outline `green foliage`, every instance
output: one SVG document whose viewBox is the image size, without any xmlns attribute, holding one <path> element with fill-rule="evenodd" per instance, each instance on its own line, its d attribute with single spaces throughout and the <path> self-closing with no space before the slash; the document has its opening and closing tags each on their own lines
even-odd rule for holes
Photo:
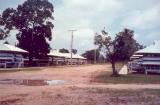
<svg viewBox="0 0 160 105">
<path fill-rule="evenodd" d="M 92 64 L 94 61 L 95 54 L 95 50 L 93 49 L 94 50 L 89 50 L 82 54 L 83 57 L 87 58 L 87 60 L 91 61 Z M 96 59 L 98 60 L 100 53 L 99 54 L 99 49 L 96 49 Z"/>
<path fill-rule="evenodd" d="M 34 57 L 38 58 L 46 56 L 47 52 L 48 54 L 50 50 L 51 49 L 48 42 L 49 41 L 52 39 L 52 30 L 54 26 L 52 22 L 53 18 L 52 13 L 53 15 L 54 10 L 53 5 L 47 0 L 26 0 L 22 5 L 18 5 L 17 9 L 9 8 L 3 11 L 2 16 L 2 25 L 5 26 L 5 30 L 9 31 L 15 29 L 19 31 L 19 32 L 17 35 L 17 40 L 19 41 L 18 46 L 30 52 L 29 53 L 30 61 Z"/>
<path fill-rule="evenodd" d="M 7 41 L 5 41 L 4 44 L 9 44 L 9 42 Z"/>
<path fill-rule="evenodd" d="M 69 50 L 64 48 L 60 49 L 59 48 L 59 52 L 64 53 L 69 53 Z M 77 53 L 77 50 L 76 49 L 72 49 L 72 53 L 75 54 Z"/>
<path fill-rule="evenodd" d="M 76 49 L 72 49 L 72 53 L 76 54 L 77 52 L 77 50 Z"/>
<path fill-rule="evenodd" d="M 69 53 L 68 49 L 63 48 L 58 50 L 60 51 L 58 52 L 65 53 Z"/>
<path fill-rule="evenodd" d="M 4 30 L 0 28 L 0 40 L 2 40 L 6 38 L 7 36 L 4 31 Z"/>
<path fill-rule="evenodd" d="M 159 75 L 151 75 L 153 74 L 149 75 L 139 74 L 134 74 L 122 75 L 116 78 L 112 77 L 110 77 L 111 73 L 110 71 L 102 71 L 104 72 L 100 72 L 98 76 L 94 77 L 94 81 L 103 83 L 107 83 L 108 85 L 108 83 L 115 84 L 136 84 L 134 83 L 139 84 L 159 84 L 160 82 L 160 80 Z"/>
<path fill-rule="evenodd" d="M 4 27 L 4 22 L 1 15 L 0 16 L 0 40 L 2 40 L 9 36 L 9 30 Z"/>
<path fill-rule="evenodd" d="M 117 60 L 123 60 L 121 61 L 125 60 L 129 60 L 129 59 L 133 54 L 134 52 L 142 48 L 143 48 L 143 46 L 136 42 L 137 41 L 133 38 L 134 36 L 134 31 L 129 29 L 124 29 L 123 31 L 118 33 L 117 35 L 116 33 L 116 37 L 114 41 L 115 43 L 115 52 Z"/>
<path fill-rule="evenodd" d="M 112 65 L 113 73 L 113 75 L 117 76 L 117 71 L 115 69 L 115 62 L 119 61 L 120 60 L 128 60 L 131 55 L 136 51 L 142 47 L 141 45 L 137 43 L 135 39 L 133 38 L 134 34 L 134 31 L 129 29 L 124 29 L 123 31 L 118 33 L 113 41 L 111 38 L 105 30 L 102 30 L 101 34 L 97 34 L 97 32 L 94 40 L 94 41 L 96 45 L 98 45 L 100 49 L 103 48 L 107 49 L 106 50 L 106 54 L 108 61 L 110 61 Z"/>
<path fill-rule="evenodd" d="M 103 48 L 107 49 L 106 50 L 106 58 L 109 59 L 107 60 L 111 62 L 112 66 L 113 74 L 111 75 L 116 76 L 118 76 L 118 74 L 115 68 L 116 57 L 115 50 L 115 46 L 114 48 L 115 44 L 114 41 L 111 40 L 111 38 L 105 30 L 102 30 L 101 34 L 97 34 L 97 32 L 94 40 L 94 43 L 99 46 L 100 49 Z"/>
</svg>

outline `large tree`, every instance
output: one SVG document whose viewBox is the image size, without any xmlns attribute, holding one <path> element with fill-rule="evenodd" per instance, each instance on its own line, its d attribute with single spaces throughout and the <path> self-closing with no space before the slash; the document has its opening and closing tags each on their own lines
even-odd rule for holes
<svg viewBox="0 0 160 105">
<path fill-rule="evenodd" d="M 94 40 L 96 45 L 99 45 L 100 50 L 101 48 L 105 48 L 106 50 L 106 57 L 108 60 L 112 65 L 112 76 L 118 76 L 118 74 L 115 67 L 115 63 L 120 60 L 128 60 L 131 55 L 141 47 L 136 41 L 133 36 L 134 36 L 134 31 L 129 29 L 125 29 L 121 32 L 117 33 L 115 38 L 113 41 L 111 38 L 105 30 L 101 30 L 103 31 L 99 34 L 96 33 L 95 40 Z"/>
<path fill-rule="evenodd" d="M 114 53 L 116 53 L 116 57 L 117 59 L 122 61 L 126 60 L 130 60 L 129 59 L 133 54 L 134 52 L 138 50 L 143 48 L 143 46 L 138 43 L 134 38 L 134 31 L 129 29 L 124 29 L 124 30 L 120 32 L 117 34 L 116 35 L 115 40 L 114 38 L 116 52 Z"/>
<path fill-rule="evenodd" d="M 99 49 L 96 49 L 96 54 L 95 52 L 95 49 L 91 49 L 93 50 L 89 50 L 82 54 L 83 57 L 87 58 L 87 60 L 88 60 L 92 63 L 94 63 L 95 58 L 96 57 L 96 60 L 98 60 L 100 55 Z M 95 54 L 97 55 L 95 56 L 95 55 Z"/>
<path fill-rule="evenodd" d="M 5 26 L 5 30 L 9 31 L 15 29 L 19 31 L 19 32 L 17 35 L 18 43 L 19 41 L 18 46 L 28 51 L 29 51 L 29 59 L 31 65 L 33 57 L 40 58 L 46 56 L 49 52 L 51 48 L 50 47 L 48 41 L 50 41 L 52 38 L 52 29 L 54 26 L 52 22 L 53 18 L 52 13 L 53 15 L 54 10 L 53 5 L 47 0 L 26 0 L 22 5 L 18 5 L 17 9 L 9 8 L 3 11 L 1 19 L 2 21 L 2 25 Z"/>
</svg>

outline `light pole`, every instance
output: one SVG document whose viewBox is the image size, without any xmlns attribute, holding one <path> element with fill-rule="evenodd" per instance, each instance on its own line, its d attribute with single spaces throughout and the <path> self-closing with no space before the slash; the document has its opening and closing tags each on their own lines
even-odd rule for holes
<svg viewBox="0 0 160 105">
<path fill-rule="evenodd" d="M 73 43 L 73 33 L 78 30 L 69 30 L 67 31 L 71 31 L 71 66 L 72 64 L 72 55 Z"/>
<path fill-rule="evenodd" d="M 94 57 L 94 63 L 96 64 L 97 59 L 95 58 L 97 57 L 96 54 L 97 54 L 96 50 L 96 46 L 95 45 Z"/>
<path fill-rule="evenodd" d="M 97 55 L 96 46 L 95 44 L 94 55 L 94 63 L 95 65 L 97 61 L 96 57 L 97 59 L 96 53 Z M 97 33 L 95 33 L 94 40 L 96 39 Z"/>
</svg>

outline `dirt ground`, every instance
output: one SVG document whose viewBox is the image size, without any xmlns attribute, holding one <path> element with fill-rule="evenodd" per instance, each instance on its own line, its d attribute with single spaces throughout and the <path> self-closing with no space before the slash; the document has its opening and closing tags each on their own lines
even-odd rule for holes
<svg viewBox="0 0 160 105">
<path fill-rule="evenodd" d="M 109 84 L 97 83 L 93 81 L 92 80 L 93 76 L 97 74 L 102 71 L 111 70 L 111 66 L 109 64 L 103 65 L 105 64 L 101 65 L 86 65 L 82 66 L 64 67 L 51 67 L 41 68 L 41 70 L 27 71 L 8 72 L 6 73 L 4 72 L 0 73 L 0 80 L 12 79 L 21 80 L 25 79 L 34 80 L 61 80 L 66 81 L 62 84 L 53 85 L 35 86 L 30 86 L 10 84 L 0 84 L 0 105 L 160 105 L 160 99 L 159 94 L 150 94 L 144 91 L 141 95 L 140 92 L 144 89 L 160 89 L 160 85 L 158 84 L 153 85 L 153 84 L 142 85 L 134 84 L 130 85 L 124 84 Z M 130 93 L 132 94 L 130 94 L 126 93 L 126 91 Z"/>
</svg>

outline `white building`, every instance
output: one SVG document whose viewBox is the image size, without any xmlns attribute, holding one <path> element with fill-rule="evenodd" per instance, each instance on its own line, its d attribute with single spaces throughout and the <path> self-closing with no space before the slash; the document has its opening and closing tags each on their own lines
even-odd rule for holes
<svg viewBox="0 0 160 105">
<path fill-rule="evenodd" d="M 160 73 L 160 41 L 155 41 L 153 44 L 143 49 L 136 52 L 135 53 L 131 58 L 131 61 L 127 64 L 129 64 L 129 69 L 136 71 L 141 71 L 146 73 L 147 74 L 149 72 L 155 72 Z"/>
<path fill-rule="evenodd" d="M 72 54 L 72 59 L 71 57 L 71 53 L 60 53 L 59 51 L 55 50 L 51 51 L 49 51 L 51 52 L 47 55 L 51 57 L 50 60 L 51 61 L 55 64 L 83 64 L 87 63 L 87 59 L 77 54 Z"/>
<path fill-rule="evenodd" d="M 23 59 L 23 54 L 28 53 L 28 52 L 24 50 L 14 46 L 7 44 L 0 44 L 0 68 L 4 67 L 2 68 L 15 67 L 23 67 L 24 62 Z"/>
</svg>

